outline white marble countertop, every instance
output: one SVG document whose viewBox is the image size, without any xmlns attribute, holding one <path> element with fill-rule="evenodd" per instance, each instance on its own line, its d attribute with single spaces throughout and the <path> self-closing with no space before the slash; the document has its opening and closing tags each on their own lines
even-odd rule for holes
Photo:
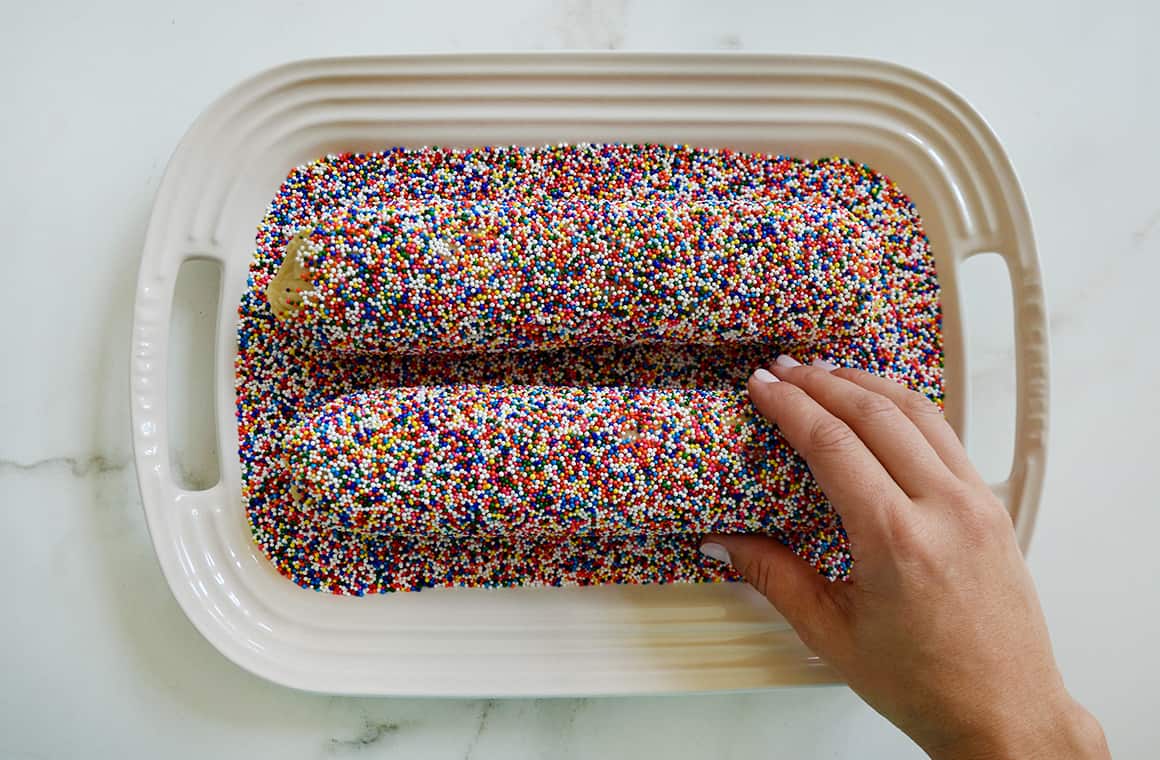
<svg viewBox="0 0 1160 760">
<path fill-rule="evenodd" d="M 7 357 L 0 386 L 0 505 L 7 545 L 1 559 L 9 600 L 0 633 L 0 758 L 218 757 L 551 758 L 590 757 L 909 757 L 919 752 L 842 686 L 705 697 L 502 701 L 355 699 L 294 692 L 263 681 L 227 662 L 186 622 L 158 570 L 142 516 L 130 455 L 128 412 L 129 323 L 137 264 L 150 205 L 168 156 L 191 121 L 213 98 L 251 72 L 301 57 L 394 52 L 584 48 L 828 53 L 886 58 L 928 72 L 955 87 L 987 117 L 1007 146 L 1030 202 L 1048 286 L 1053 345 L 1053 420 L 1046 493 L 1030 556 L 1067 683 L 1104 723 L 1117 758 L 1144 757 L 1160 742 L 1155 686 L 1160 683 L 1158 557 L 1152 538 L 1160 533 L 1160 416 L 1157 318 L 1151 310 L 1160 276 L 1159 111 L 1155 102 L 1160 56 L 1144 50 L 1143 35 L 1160 23 L 1154 4 L 1111 2 L 1090 6 L 979 1 L 936 12 L 930 3 L 846 3 L 826 9 L 719 0 L 707 16 L 689 3 L 636 0 L 493 3 L 346 3 L 282 2 L 201 3 L 118 0 L 97 4 L 7 4 L 0 58 L 0 144 L 6 157 L 0 185 L 6 243 L 0 309 Z M 994 459 L 988 436 L 1008 433 L 1010 347 L 988 327 L 1003 294 L 984 291 L 973 300 L 984 328 L 972 339 L 977 458 Z"/>
</svg>

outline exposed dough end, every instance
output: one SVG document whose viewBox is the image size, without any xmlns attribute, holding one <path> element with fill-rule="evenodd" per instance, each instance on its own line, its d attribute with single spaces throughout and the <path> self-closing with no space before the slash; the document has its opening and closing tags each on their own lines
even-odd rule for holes
<svg viewBox="0 0 1160 760">
<path fill-rule="evenodd" d="M 299 255 L 299 251 L 313 231 L 313 228 L 304 228 L 293 236 L 286 246 L 283 260 L 278 270 L 266 289 L 266 295 L 271 309 L 276 318 L 282 319 L 293 313 L 301 305 L 301 293 L 312 288 L 312 283 Z"/>
</svg>

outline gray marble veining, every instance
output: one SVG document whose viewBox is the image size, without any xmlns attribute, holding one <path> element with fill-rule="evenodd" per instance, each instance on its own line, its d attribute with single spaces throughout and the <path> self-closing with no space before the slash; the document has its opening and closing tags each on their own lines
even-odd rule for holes
<svg viewBox="0 0 1160 760">
<path fill-rule="evenodd" d="M 118 0 L 100 5 L 25 4 L 8 22 L 0 76 L 5 109 L 0 205 L 5 211 L 5 277 L 0 280 L 6 363 L 0 373 L 0 516 L 4 520 L 6 608 L 0 631 L 0 756 L 19 758 L 379 757 L 452 759 L 589 758 L 919 757 L 912 745 L 843 688 L 677 698 L 495 701 L 357 699 L 288 691 L 243 672 L 215 651 L 184 618 L 159 571 L 139 504 L 127 437 L 129 330 L 137 262 L 155 188 L 166 160 L 190 122 L 217 95 L 254 71 L 298 57 L 454 50 L 613 49 L 811 52 L 887 58 L 927 71 L 958 89 L 986 115 L 1010 152 L 1031 203 L 1052 311 L 1054 417 L 1046 498 L 1030 556 L 1068 685 L 1104 720 L 1116 756 L 1143 757 L 1154 749 L 1151 697 L 1138 674 L 1160 670 L 1153 634 L 1160 622 L 1152 581 L 1159 570 L 1150 537 L 1160 534 L 1157 427 L 1155 282 L 1160 282 L 1160 219 L 1155 190 L 1160 109 L 1153 97 L 1158 51 L 1142 49 L 1140 30 L 1160 24 L 1157 7 L 1112 0 L 1098 10 L 983 0 L 952 16 L 924 3 L 767 4 L 722 0 L 714 5 L 638 0 L 428 4 L 344 3 L 341 19 L 330 4 L 258 2 L 221 7 L 181 0 L 164 7 L 141 0 Z M 999 380 L 976 403 L 975 415 L 1000 417 L 1004 388 Z"/>
</svg>

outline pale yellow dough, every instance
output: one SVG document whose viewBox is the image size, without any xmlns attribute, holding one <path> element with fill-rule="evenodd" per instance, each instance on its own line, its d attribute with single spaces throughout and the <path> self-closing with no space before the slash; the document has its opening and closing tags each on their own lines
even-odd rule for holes
<svg viewBox="0 0 1160 760">
<path fill-rule="evenodd" d="M 301 292 L 312 288 L 312 284 L 298 254 L 301 247 L 312 232 L 313 228 L 304 228 L 295 234 L 286 246 L 283 260 L 278 270 L 266 289 L 266 295 L 271 309 L 276 318 L 281 319 L 293 313 L 301 303 Z"/>
</svg>

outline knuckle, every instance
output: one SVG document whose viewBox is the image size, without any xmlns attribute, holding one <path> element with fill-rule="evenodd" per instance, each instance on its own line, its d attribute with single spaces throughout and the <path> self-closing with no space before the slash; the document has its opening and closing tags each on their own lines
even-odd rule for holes
<svg viewBox="0 0 1160 760">
<path fill-rule="evenodd" d="M 808 450 L 812 453 L 838 453 L 846 451 L 856 442 L 856 437 L 852 430 L 843 422 L 833 417 L 826 416 L 814 421 L 809 427 L 808 438 Z"/>
<path fill-rule="evenodd" d="M 807 364 L 800 366 L 794 369 L 799 375 L 805 378 L 815 380 L 828 377 L 832 373 L 819 367 Z"/>
<path fill-rule="evenodd" d="M 980 500 L 979 509 L 979 518 L 986 526 L 990 535 L 1004 535 L 1013 533 L 1015 527 L 1013 517 L 1002 504 L 988 493 L 985 498 Z"/>
<path fill-rule="evenodd" d="M 974 510 L 976 497 L 974 490 L 961 481 L 955 480 L 944 486 L 944 498 L 952 510 L 957 513 L 966 513 Z"/>
<path fill-rule="evenodd" d="M 960 484 L 947 495 L 951 508 L 971 540 L 977 542 L 989 542 L 1014 531 L 1014 524 L 1010 514 L 988 489 L 971 487 L 965 484 Z"/>
<path fill-rule="evenodd" d="M 896 405 L 884 396 L 870 392 L 859 394 L 854 404 L 856 413 L 863 419 L 871 419 L 892 416 L 898 412 Z"/>
<path fill-rule="evenodd" d="M 926 545 L 922 538 L 920 527 L 911 510 L 896 508 L 883 509 L 886 534 L 891 545 L 903 555 L 909 555 L 922 550 Z"/>
<path fill-rule="evenodd" d="M 746 560 L 738 569 L 743 577 L 758 591 L 763 595 L 768 597 L 773 577 L 773 562 L 765 555 L 760 553 Z"/>
<path fill-rule="evenodd" d="M 918 392 L 914 391 L 907 391 L 902 400 L 901 405 L 902 410 L 909 416 L 921 418 L 927 416 L 936 415 L 941 417 L 942 414 L 938 407 L 925 396 Z"/>
</svg>

